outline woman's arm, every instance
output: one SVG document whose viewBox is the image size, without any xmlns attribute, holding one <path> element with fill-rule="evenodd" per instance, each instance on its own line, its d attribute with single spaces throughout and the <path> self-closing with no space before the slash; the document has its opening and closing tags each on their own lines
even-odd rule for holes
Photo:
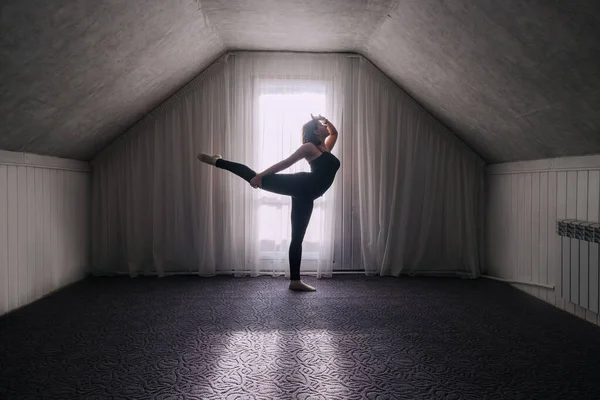
<svg viewBox="0 0 600 400">
<path fill-rule="evenodd" d="M 301 146 L 291 155 L 287 158 L 275 164 L 264 171 L 256 175 L 261 178 L 267 175 L 273 174 L 286 169 L 300 160 L 310 155 L 310 151 L 313 145 L 310 143 L 306 143 Z"/>
<path fill-rule="evenodd" d="M 326 126 L 330 134 L 325 140 L 325 145 L 328 149 L 330 151 L 332 150 L 337 140 L 338 136 L 338 132 L 334 125 L 328 120 L 327 119 L 327 124 Z"/>
</svg>

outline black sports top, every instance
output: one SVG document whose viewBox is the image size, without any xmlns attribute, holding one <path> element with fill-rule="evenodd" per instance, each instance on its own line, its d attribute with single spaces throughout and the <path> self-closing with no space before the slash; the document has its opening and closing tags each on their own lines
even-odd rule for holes
<svg viewBox="0 0 600 400">
<path fill-rule="evenodd" d="M 320 196 L 327 191 L 332 184 L 336 174 L 341 164 L 339 160 L 330 152 L 319 149 L 322 153 L 319 157 L 309 162 L 311 169 L 311 173 L 314 187 Z"/>
</svg>

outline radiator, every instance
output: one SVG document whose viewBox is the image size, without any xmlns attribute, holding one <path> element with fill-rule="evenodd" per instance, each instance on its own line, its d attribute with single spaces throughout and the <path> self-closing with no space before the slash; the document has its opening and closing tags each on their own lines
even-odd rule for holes
<svg viewBox="0 0 600 400">
<path fill-rule="evenodd" d="M 600 243 L 600 224 L 592 222 L 569 219 L 564 220 L 558 220 L 556 224 L 557 226 L 557 232 L 559 236 L 561 236 L 593 243 Z"/>
<path fill-rule="evenodd" d="M 570 302 L 598 314 L 600 307 L 600 270 L 599 252 L 600 234 L 600 223 L 571 219 L 562 219 L 556 221 L 556 232 L 561 237 L 560 260 L 560 271 L 557 277 L 556 285 L 559 295 Z"/>
</svg>

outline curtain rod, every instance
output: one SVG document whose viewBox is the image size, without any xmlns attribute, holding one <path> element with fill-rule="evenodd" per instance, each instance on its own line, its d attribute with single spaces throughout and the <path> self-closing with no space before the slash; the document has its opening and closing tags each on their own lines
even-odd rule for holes
<svg viewBox="0 0 600 400">
<path fill-rule="evenodd" d="M 325 55 L 329 54 L 338 55 L 345 55 L 349 58 L 365 58 L 360 54 L 351 52 L 321 51 L 323 52 L 309 51 L 303 51 L 281 50 L 230 50 L 223 55 L 235 55 L 238 53 L 258 53 L 256 54 L 264 53 L 268 54 L 270 53 L 277 54 L 275 53 L 284 54 L 306 54 Z"/>
</svg>

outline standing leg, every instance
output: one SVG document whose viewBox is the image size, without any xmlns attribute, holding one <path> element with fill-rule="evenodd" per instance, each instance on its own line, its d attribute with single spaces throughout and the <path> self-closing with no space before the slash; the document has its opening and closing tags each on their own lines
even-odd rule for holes
<svg viewBox="0 0 600 400">
<path fill-rule="evenodd" d="M 293 197 L 292 202 L 291 218 L 292 236 L 289 251 L 290 275 L 291 282 L 288 289 L 302 291 L 315 291 L 316 289 L 304 283 L 300 279 L 300 267 L 302 255 L 302 244 L 311 216 L 314 204 L 312 199 L 301 199 Z"/>
</svg>

